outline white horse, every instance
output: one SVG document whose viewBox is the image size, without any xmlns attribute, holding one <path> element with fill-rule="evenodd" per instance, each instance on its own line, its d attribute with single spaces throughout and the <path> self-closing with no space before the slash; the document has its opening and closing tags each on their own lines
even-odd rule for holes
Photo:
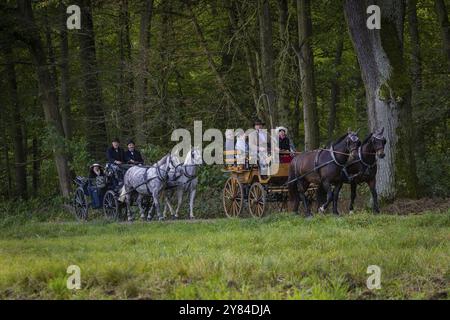
<svg viewBox="0 0 450 320">
<path fill-rule="evenodd" d="M 145 215 L 145 209 L 143 205 L 144 197 L 152 196 L 153 200 L 153 207 L 155 207 L 159 220 L 163 220 L 165 218 L 161 215 L 160 204 L 160 197 L 163 190 L 164 190 L 169 179 L 169 172 L 171 169 L 172 158 L 171 154 L 168 154 L 151 167 L 134 166 L 127 170 L 124 177 L 124 185 L 122 190 L 122 194 L 125 194 L 125 200 L 127 207 L 127 212 L 128 222 L 133 220 L 131 209 L 131 194 L 136 192 L 138 196 L 136 200 L 139 208 L 141 217 Z M 150 210 L 148 214 L 148 219 L 151 219 Z"/>
<path fill-rule="evenodd" d="M 190 207 L 189 218 L 194 220 L 194 203 L 198 181 L 197 172 L 197 166 L 202 164 L 202 158 L 200 150 L 197 148 L 192 148 L 187 154 L 183 164 L 179 164 L 173 167 L 169 174 L 169 179 L 166 185 L 165 198 L 165 203 L 169 209 L 173 218 L 177 219 L 183 198 L 184 193 L 189 192 L 189 203 Z M 175 212 L 170 202 L 175 193 L 177 196 L 177 204 Z M 165 216 L 166 207 L 163 214 Z"/>
</svg>

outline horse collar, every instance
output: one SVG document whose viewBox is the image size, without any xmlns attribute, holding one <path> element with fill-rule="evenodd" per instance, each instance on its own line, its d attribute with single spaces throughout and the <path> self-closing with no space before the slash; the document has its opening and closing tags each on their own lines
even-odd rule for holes
<svg viewBox="0 0 450 320">
<path fill-rule="evenodd" d="M 375 166 L 377 162 L 376 158 L 375 156 L 375 160 L 373 164 L 369 164 L 364 161 L 362 157 L 362 147 L 361 145 L 358 149 L 358 155 L 360 160 L 362 164 L 369 168 L 371 168 Z"/>
<path fill-rule="evenodd" d="M 330 148 L 330 150 L 329 150 L 331 154 L 332 159 L 336 165 L 341 166 L 339 167 L 344 167 L 345 165 L 344 163 L 344 165 L 339 163 L 336 158 L 334 152 L 335 154 L 334 148 L 333 150 L 333 145 L 331 145 Z"/>
</svg>

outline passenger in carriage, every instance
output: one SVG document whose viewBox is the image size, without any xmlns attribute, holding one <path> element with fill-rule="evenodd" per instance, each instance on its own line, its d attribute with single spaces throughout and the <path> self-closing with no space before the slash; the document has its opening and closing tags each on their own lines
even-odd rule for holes
<svg viewBox="0 0 450 320">
<path fill-rule="evenodd" d="M 125 161 L 126 163 L 136 165 L 143 164 L 144 162 L 143 158 L 140 152 L 135 148 L 135 144 L 133 140 L 129 140 L 127 144 L 128 149 L 125 153 L 125 157 L 124 155 Z"/>
<path fill-rule="evenodd" d="M 233 164 L 234 160 L 234 153 L 233 155 L 234 149 L 234 131 L 231 129 L 227 129 L 225 132 L 225 151 L 227 152 L 225 155 L 225 163 L 226 165 L 230 165 Z"/>
<path fill-rule="evenodd" d="M 295 148 L 293 144 L 287 135 L 287 129 L 281 126 L 276 128 L 276 132 L 278 133 L 279 143 L 278 147 L 280 155 L 279 154 L 280 162 L 281 163 L 290 163 L 293 157 L 292 153 L 296 152 L 295 151 Z"/>
<path fill-rule="evenodd" d="M 114 138 L 112 142 L 112 146 L 108 148 L 106 153 L 108 161 L 108 163 L 119 165 L 123 164 L 125 160 L 124 157 L 124 152 L 122 148 L 120 148 L 120 142 L 118 138 Z"/>
<path fill-rule="evenodd" d="M 248 152 L 248 145 L 246 141 L 246 135 L 244 131 L 240 130 L 236 132 L 236 140 L 235 149 L 237 152 L 236 159 L 238 164 L 244 164 L 247 170 L 248 163 L 247 165 L 246 160 Z"/>
<path fill-rule="evenodd" d="M 100 164 L 95 163 L 90 166 L 89 176 L 88 191 L 90 196 L 92 200 L 92 207 L 95 209 L 102 207 L 103 198 L 105 191 L 106 184 L 104 170 Z"/>
<path fill-rule="evenodd" d="M 111 184 L 113 188 L 117 188 L 121 187 L 123 180 L 124 173 L 121 167 L 125 162 L 125 155 L 123 150 L 120 146 L 120 142 L 118 138 L 114 138 L 112 142 L 112 146 L 108 148 L 106 153 L 108 162 L 106 167 L 108 172 L 112 171 L 111 178 Z"/>
</svg>

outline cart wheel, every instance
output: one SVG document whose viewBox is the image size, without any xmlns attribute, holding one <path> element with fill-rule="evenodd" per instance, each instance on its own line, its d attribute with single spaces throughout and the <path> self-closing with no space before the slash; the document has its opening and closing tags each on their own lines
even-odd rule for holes
<svg viewBox="0 0 450 320">
<path fill-rule="evenodd" d="M 241 183 L 234 177 L 230 177 L 226 182 L 223 191 L 223 203 L 225 214 L 229 217 L 235 217 L 239 216 L 242 211 L 244 198 L 243 193 L 243 187 Z"/>
<path fill-rule="evenodd" d="M 110 190 L 105 193 L 103 203 L 103 208 L 106 219 L 111 220 L 116 220 L 119 218 L 120 212 L 120 208 L 118 200 L 114 191 Z"/>
<path fill-rule="evenodd" d="M 83 188 L 79 187 L 80 188 L 77 188 L 74 195 L 73 204 L 75 211 L 76 218 L 79 220 L 87 220 L 88 216 L 88 205 L 86 196 L 84 192 Z"/>
<path fill-rule="evenodd" d="M 256 183 L 252 184 L 249 190 L 248 201 L 249 206 L 249 210 L 252 216 L 259 218 L 263 216 L 265 212 L 266 204 L 266 192 L 262 185 L 259 183 Z"/>
</svg>

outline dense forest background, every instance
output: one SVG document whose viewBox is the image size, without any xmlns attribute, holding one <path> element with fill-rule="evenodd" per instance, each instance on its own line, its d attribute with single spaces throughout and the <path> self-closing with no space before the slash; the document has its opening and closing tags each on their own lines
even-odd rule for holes
<svg viewBox="0 0 450 320">
<path fill-rule="evenodd" d="M 295 0 L 193 0 L 189 1 L 135 0 L 13 1 L 1 0 L 0 5 L 0 131 L 3 138 L 0 147 L 0 195 L 1 199 L 35 198 L 70 194 L 73 175 L 86 175 L 88 165 L 94 161 L 105 162 L 105 149 L 113 137 L 134 138 L 150 162 L 174 146 L 169 137 L 173 129 L 180 128 L 192 129 L 194 120 L 202 120 L 204 128 L 249 128 L 256 117 L 264 119 L 269 127 L 285 125 L 299 150 L 318 148 L 339 136 L 349 128 L 361 128 L 361 138 L 377 127 L 385 126 L 390 143 L 385 178 L 380 178 L 381 194 L 387 199 L 398 197 L 446 196 L 450 194 L 449 136 L 450 102 L 450 35 L 448 17 L 449 2 L 442 0 L 381 0 L 377 1 Z M 379 4 L 382 11 L 381 31 L 369 31 L 361 27 L 369 16 L 365 11 L 368 4 Z M 80 30 L 68 30 L 66 8 L 72 4 L 78 4 L 82 13 Z M 202 179 L 220 180 L 210 168 L 203 168 Z M 381 116 L 373 110 L 384 110 Z M 387 76 L 384 69 L 392 70 Z"/>
</svg>

